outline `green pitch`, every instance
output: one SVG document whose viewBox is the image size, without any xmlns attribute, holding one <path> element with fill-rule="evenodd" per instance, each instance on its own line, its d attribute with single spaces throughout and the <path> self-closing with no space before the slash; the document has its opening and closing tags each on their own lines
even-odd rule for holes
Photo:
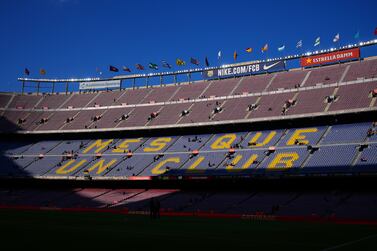
<svg viewBox="0 0 377 251">
<path fill-rule="evenodd" d="M 0 250 L 7 250 L 16 249 L 21 250 L 88 250 L 88 248 L 98 250 L 177 250 L 293 250 L 377 250 L 377 226 L 357 225 L 343 225 L 319 223 L 253 221 L 236 219 L 212 219 L 189 217 L 164 217 L 152 221 L 148 216 L 124 215 L 105 213 L 75 213 L 52 211 L 20 211 L 0 210 Z"/>
</svg>

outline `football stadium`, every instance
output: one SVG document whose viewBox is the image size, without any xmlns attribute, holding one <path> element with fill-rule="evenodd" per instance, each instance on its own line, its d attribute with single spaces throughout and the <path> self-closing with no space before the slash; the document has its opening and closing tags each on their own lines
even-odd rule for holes
<svg viewBox="0 0 377 251">
<path fill-rule="evenodd" d="M 163 248 L 168 249 L 219 248 L 223 249 L 249 247 L 261 250 L 291 249 L 298 250 L 376 250 L 377 240 L 377 27 L 368 38 L 341 44 L 339 32 L 333 39 L 334 46 L 318 49 L 320 37 L 315 38 L 311 50 L 301 51 L 302 39 L 295 44 L 297 51 L 274 57 L 263 56 L 250 60 L 239 60 L 240 53 L 252 53 L 253 47 L 232 52 L 232 62 L 215 65 L 207 55 L 203 61 L 193 57 L 176 59 L 172 62 L 137 64 L 133 67 L 108 65 L 109 77 L 97 74 L 87 78 L 50 77 L 43 67 L 35 73 L 28 66 L 17 78 L 18 91 L 0 92 L 0 159 L 0 219 L 5 246 L 24 248 L 53 246 L 85 248 Z M 266 43 L 259 49 L 265 54 L 272 48 Z M 221 50 L 215 53 L 218 59 L 224 56 Z M 283 44 L 277 51 L 286 50 Z"/>
</svg>

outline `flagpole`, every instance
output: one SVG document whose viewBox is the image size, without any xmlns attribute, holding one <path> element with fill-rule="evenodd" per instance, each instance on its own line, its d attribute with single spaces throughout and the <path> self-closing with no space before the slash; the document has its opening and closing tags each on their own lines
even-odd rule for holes
<svg viewBox="0 0 377 251">
<path fill-rule="evenodd" d="M 268 59 L 268 48 L 266 51 L 266 63 Z"/>
<path fill-rule="evenodd" d="M 304 58 L 303 54 L 303 50 L 304 49 L 300 48 L 300 63 L 301 63 L 303 56 Z M 303 70 L 304 68 L 302 65 L 301 69 Z"/>
<path fill-rule="evenodd" d="M 23 79 L 22 84 L 22 96 L 24 94 L 25 82 Z"/>
<path fill-rule="evenodd" d="M 218 60 L 218 65 L 221 66 L 222 52 L 223 51 L 218 51 L 218 56 L 217 54 Z"/>
</svg>

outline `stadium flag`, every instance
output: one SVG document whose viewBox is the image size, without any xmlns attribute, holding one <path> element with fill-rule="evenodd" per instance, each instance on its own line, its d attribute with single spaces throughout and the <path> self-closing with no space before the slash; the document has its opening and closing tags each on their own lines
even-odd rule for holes
<svg viewBox="0 0 377 251">
<path fill-rule="evenodd" d="M 149 68 L 152 69 L 158 70 L 158 65 L 153 63 L 149 63 Z"/>
<path fill-rule="evenodd" d="M 209 67 L 210 65 L 207 57 L 205 57 L 205 63 L 206 67 Z"/>
<path fill-rule="evenodd" d="M 218 52 L 218 60 L 221 59 L 222 53 L 220 49 Z"/>
<path fill-rule="evenodd" d="M 184 61 L 181 59 L 177 58 L 176 60 L 176 64 L 179 66 L 184 66 L 186 64 L 185 61 Z"/>
<path fill-rule="evenodd" d="M 374 31 L 374 35 L 377 35 L 377 26 Z"/>
<path fill-rule="evenodd" d="M 360 37 L 360 33 L 361 32 L 357 31 L 354 36 L 354 39 L 358 39 Z"/>
<path fill-rule="evenodd" d="M 238 55 L 236 51 L 234 51 L 233 57 L 236 62 Z"/>
<path fill-rule="evenodd" d="M 45 75 L 46 74 L 46 70 L 44 69 L 40 69 L 40 75 Z"/>
<path fill-rule="evenodd" d="M 278 47 L 278 51 L 283 51 L 285 49 L 285 45 L 281 45 L 283 46 Z"/>
<path fill-rule="evenodd" d="M 246 48 L 245 51 L 249 53 L 251 53 L 253 49 L 249 47 L 250 48 Z"/>
<path fill-rule="evenodd" d="M 172 67 L 167 61 L 163 60 L 162 61 L 162 65 L 163 67 L 171 69 Z"/>
<path fill-rule="evenodd" d="M 303 44 L 302 40 L 299 40 L 296 45 L 296 48 L 301 48 Z"/>
<path fill-rule="evenodd" d="M 118 72 L 119 70 L 119 69 L 111 65 L 109 67 L 109 71 Z"/>
<path fill-rule="evenodd" d="M 341 34 L 337 33 L 334 38 L 333 41 L 335 43 L 339 41 L 340 39 L 340 35 Z"/>
<path fill-rule="evenodd" d="M 267 43 L 262 47 L 261 51 L 264 52 L 268 50 L 268 44 Z"/>
<path fill-rule="evenodd" d="M 140 70 L 144 70 L 144 67 L 140 64 L 136 64 L 136 69 Z"/>
<path fill-rule="evenodd" d="M 123 71 L 127 72 L 131 72 L 131 69 L 125 66 L 121 67 L 123 68 Z"/>
<path fill-rule="evenodd" d="M 317 37 L 315 41 L 314 46 L 316 46 L 320 45 L 320 37 Z"/>
<path fill-rule="evenodd" d="M 199 61 L 196 59 L 191 57 L 190 60 L 191 63 L 195 65 L 199 65 Z"/>
<path fill-rule="evenodd" d="M 29 76 L 30 75 L 30 71 L 26 68 L 25 67 L 24 72 L 25 74 Z"/>
</svg>

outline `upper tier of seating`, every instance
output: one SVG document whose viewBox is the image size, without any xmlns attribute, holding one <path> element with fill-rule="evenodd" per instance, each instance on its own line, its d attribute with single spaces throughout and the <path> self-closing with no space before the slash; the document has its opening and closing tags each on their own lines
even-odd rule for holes
<svg viewBox="0 0 377 251">
<path fill-rule="evenodd" d="M 93 129 L 156 126 L 186 124 L 220 121 L 249 119 L 302 114 L 330 112 L 344 110 L 376 107 L 377 85 L 377 59 L 371 59 L 362 61 L 302 70 L 296 70 L 262 75 L 194 83 L 172 85 L 116 91 L 65 94 L 25 95 L 0 94 L 0 106 L 1 110 L 0 125 L 0 131 L 11 131 L 24 130 L 31 131 Z"/>
</svg>

